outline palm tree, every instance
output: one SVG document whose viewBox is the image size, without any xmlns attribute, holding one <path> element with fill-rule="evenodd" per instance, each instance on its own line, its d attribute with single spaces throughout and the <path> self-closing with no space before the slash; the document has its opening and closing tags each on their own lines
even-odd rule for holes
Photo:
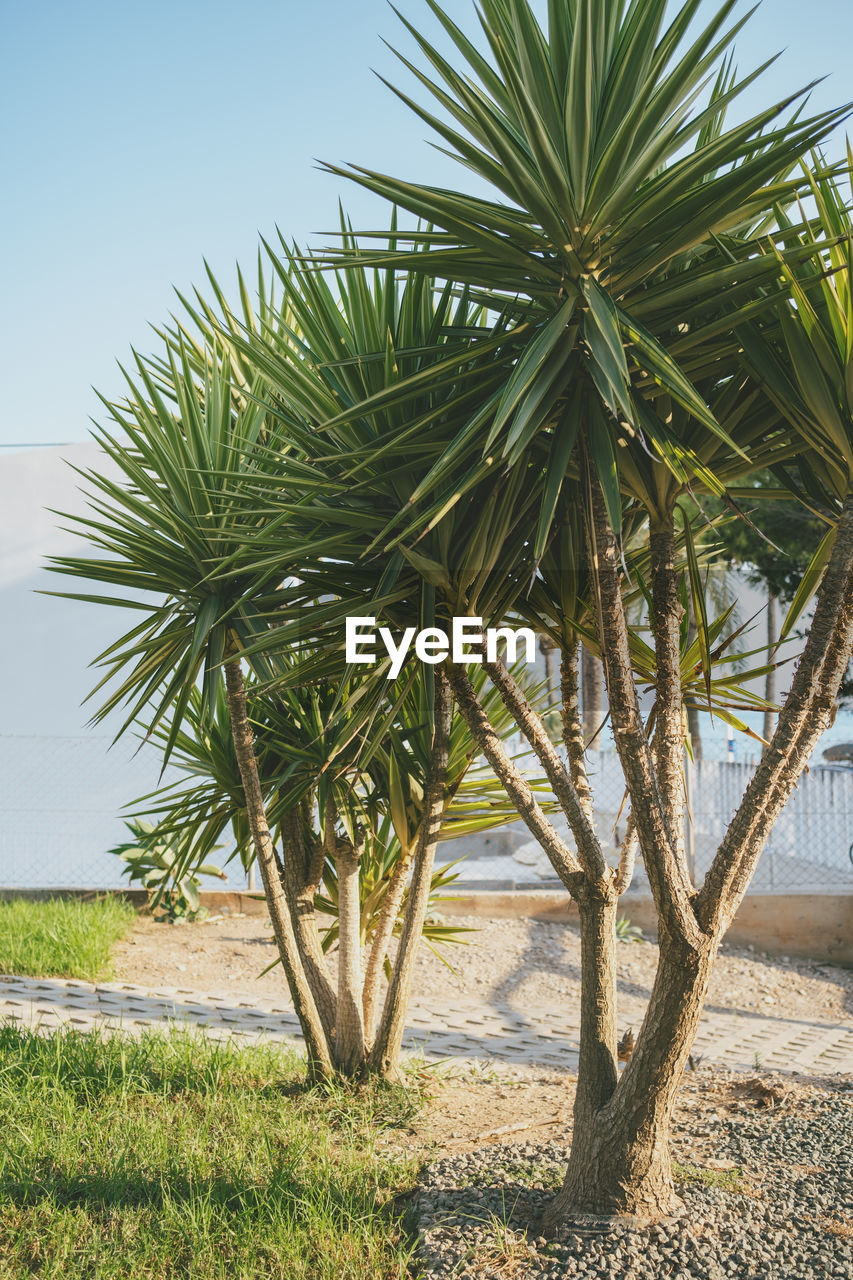
<svg viewBox="0 0 853 1280">
<path fill-rule="evenodd" d="M 257 606 L 276 585 L 280 570 L 268 567 L 252 575 L 224 577 L 222 570 L 255 529 L 256 521 L 243 519 L 234 496 L 266 457 L 267 415 L 257 399 L 238 394 L 228 361 L 209 352 L 200 378 L 192 371 L 190 351 L 183 347 L 167 356 L 171 401 L 144 362 L 138 359 L 137 382 L 128 376 L 128 402 L 107 405 L 117 432 L 95 432 L 102 449 L 118 470 L 118 480 L 93 471 L 84 474 L 90 486 L 90 515 L 73 519 L 74 527 L 103 553 L 100 557 L 61 557 L 53 565 L 60 572 L 118 589 L 112 597 L 74 591 L 70 596 L 130 609 L 137 622 L 98 659 L 106 672 L 97 689 L 112 680 L 114 685 L 95 715 L 100 720 L 121 705 L 129 708 L 119 732 L 140 721 L 150 735 L 171 715 L 171 726 L 164 745 L 164 764 L 169 758 L 197 682 L 201 680 L 204 700 L 212 710 L 221 673 L 225 672 L 232 733 L 246 801 L 246 812 L 275 934 L 297 1016 L 304 1030 L 312 1077 L 329 1075 L 333 1068 L 319 1008 L 300 959 L 294 926 L 271 840 L 247 711 L 243 661 L 264 625 Z"/>
<path fill-rule="evenodd" d="M 263 371 L 270 402 L 286 436 L 298 434 L 302 443 L 298 499 L 275 473 L 253 486 L 252 502 L 273 534 L 262 534 L 264 554 L 277 562 L 292 558 L 294 545 L 303 548 L 299 583 L 290 588 L 281 622 L 319 656 L 333 654 L 340 641 L 340 607 L 326 613 L 315 606 L 323 584 L 331 582 L 350 613 L 382 617 L 402 629 L 414 618 L 443 621 L 461 613 L 498 625 L 514 614 L 536 624 L 560 647 L 563 726 L 571 780 L 517 679 L 500 663 L 486 663 L 471 680 L 455 667 L 448 674 L 460 708 L 490 764 L 570 891 L 578 887 L 579 862 L 549 821 L 528 784 L 502 746 L 476 678 L 485 669 L 508 709 L 529 735 L 564 813 L 603 858 L 591 821 L 591 802 L 576 707 L 578 643 L 599 654 L 576 483 L 542 491 L 541 467 L 516 465 L 510 477 L 491 478 L 489 466 L 473 459 L 478 483 L 465 504 L 455 500 L 470 481 L 471 461 L 462 450 L 434 488 L 428 479 L 469 408 L 459 396 L 460 366 L 480 388 L 495 380 L 494 339 L 478 331 L 464 311 L 465 324 L 430 323 L 429 330 L 446 334 L 440 349 L 418 347 L 411 317 L 429 304 L 445 314 L 450 294 L 423 288 L 423 277 L 385 272 L 371 280 L 354 257 L 334 293 L 313 274 L 295 269 L 293 254 L 285 263 L 274 258 L 289 310 L 312 337 L 304 359 L 294 365 L 278 331 L 241 333 L 242 326 L 226 327 L 245 365 Z M 684 692 L 698 700 L 701 690 L 719 715 L 731 717 L 731 697 L 747 698 L 731 677 L 710 678 L 699 641 L 688 642 L 685 632 L 680 659 Z M 643 533 L 647 518 L 635 502 L 623 518 L 624 546 L 635 578 L 648 576 L 649 558 Z M 543 552 L 531 584 L 528 520 L 540 507 L 554 517 L 561 534 Z M 655 685 L 655 653 L 632 633 L 630 658 L 638 681 Z M 630 882 L 634 844 L 633 833 L 626 842 L 612 906 Z M 728 614 L 705 626 L 702 635 L 722 653 Z M 384 350 L 370 350 L 378 329 L 363 326 L 377 312 L 389 318 Z M 687 521 L 678 537 L 680 569 L 690 526 Z M 482 370 L 477 352 L 482 344 L 491 356 Z M 628 550 L 632 528 L 640 535 L 636 550 Z M 346 530 L 331 547 L 329 529 Z M 437 366 L 440 377 L 426 377 Z"/>
<path fill-rule="evenodd" d="M 741 330 L 791 287 L 785 275 L 815 257 L 805 213 L 791 226 L 782 215 L 808 183 L 795 165 L 844 115 L 839 111 L 804 119 L 800 94 L 727 128 L 724 114 L 756 75 L 739 80 L 724 62 L 709 97 L 702 90 L 743 23 L 726 26 L 735 2 L 724 3 L 688 42 L 701 0 L 688 0 L 666 28 L 664 0 L 554 0 L 543 31 L 527 0 L 483 0 L 478 11 L 490 58 L 431 0 L 426 2 L 467 68 L 462 72 L 409 23 L 405 24 L 432 72 L 402 59 L 440 108 L 440 116 L 398 91 L 467 169 L 496 189 L 496 199 L 426 186 L 360 168 L 339 170 L 423 220 L 426 226 L 367 259 L 456 281 L 507 321 L 514 366 L 499 395 L 461 426 L 418 490 L 438 489 L 463 455 L 474 460 L 501 458 L 508 478 L 521 466 L 540 476 L 540 517 L 529 547 L 528 573 L 554 538 L 553 517 L 562 484 L 579 483 L 597 641 L 604 663 L 614 734 L 659 921 L 660 965 L 638 1048 L 620 1079 L 617 1072 L 612 929 L 619 878 L 602 860 L 578 785 L 548 754 L 511 681 L 491 670 L 507 706 L 527 730 L 570 820 L 578 851 L 565 877 L 578 903 L 587 954 L 582 993 L 581 1059 L 573 1147 L 564 1188 L 551 1207 L 552 1222 L 570 1210 L 660 1216 L 676 1202 L 665 1140 L 678 1082 L 688 1057 L 717 947 L 748 885 L 767 833 L 803 769 L 844 669 L 841 654 L 850 648 L 853 510 L 843 509 L 808 643 L 771 744 L 700 889 L 691 882 L 683 840 L 683 726 L 682 617 L 676 537 L 687 495 L 711 494 L 736 502 L 738 481 L 758 467 L 780 467 L 803 448 L 742 353 Z M 640 714 L 626 614 L 622 553 L 625 521 L 638 509 L 649 523 L 650 598 L 657 713 L 650 733 Z M 485 747 L 486 728 L 459 675 L 451 676 L 460 706 Z M 709 643 L 700 594 L 697 643 L 709 679 Z M 762 251 L 771 232 L 782 256 Z"/>
<path fill-rule="evenodd" d="M 98 659 L 109 691 L 95 717 L 126 707 L 120 733 L 135 725 L 162 744 L 164 765 L 176 750 L 192 757 L 188 726 L 196 729 L 195 755 L 207 777 L 166 804 L 173 833 L 203 830 L 203 839 L 185 843 L 184 859 L 195 859 L 234 824 L 245 862 L 257 861 L 280 955 L 315 1077 L 373 1069 L 391 1077 L 397 1072 L 417 946 L 425 927 L 440 831 L 472 833 L 516 817 L 492 779 L 473 767 L 479 750 L 453 707 L 445 675 L 408 666 L 396 687 L 379 673 L 348 672 L 341 649 L 345 614 L 363 606 L 364 590 L 382 596 L 383 567 L 371 563 L 341 596 L 341 567 L 361 498 L 349 483 L 331 535 L 329 504 L 307 508 L 308 480 L 323 476 L 299 441 L 326 452 L 330 443 L 308 423 L 312 389 L 321 413 L 335 415 L 334 389 L 347 384 L 346 361 L 330 371 L 321 341 L 323 318 L 339 330 L 329 337 L 337 357 L 343 317 L 337 300 L 319 305 L 326 281 L 301 274 L 299 287 L 312 306 L 295 313 L 296 284 L 277 312 L 265 297 L 257 318 L 244 310 L 242 334 L 256 326 L 290 378 L 285 395 L 268 404 L 268 384 L 244 363 L 226 328 L 218 347 L 203 308 L 195 332 L 167 332 L 164 355 L 138 364 L 126 403 L 107 405 L 117 430 L 96 435 L 119 476 L 88 472 L 91 513 L 73 524 L 102 554 L 57 558 L 57 571 L 112 588 L 118 595 L 65 594 L 132 610 L 134 625 Z M 393 361 L 374 359 L 376 337 L 394 304 L 395 279 L 371 296 L 362 272 L 350 272 L 352 315 L 373 327 L 356 334 L 354 370 L 363 356 L 381 385 L 395 380 Z M 400 307 L 409 346 L 435 350 L 446 316 L 417 277 Z M 327 965 L 316 902 L 333 887 L 336 901 L 337 983 Z M 422 615 L 428 595 L 420 575 L 411 568 L 392 589 L 390 608 L 413 592 Z M 382 899 L 368 947 L 362 888 L 383 867 L 375 893 Z M 480 683 L 479 689 L 504 735 L 512 722 Z M 310 382 L 313 368 L 327 370 L 330 386 Z M 262 496 L 271 486 L 277 503 L 264 512 Z M 347 449 L 339 443 L 334 464 L 347 467 Z M 383 1000 L 380 981 L 387 967 L 389 983 Z"/>
</svg>

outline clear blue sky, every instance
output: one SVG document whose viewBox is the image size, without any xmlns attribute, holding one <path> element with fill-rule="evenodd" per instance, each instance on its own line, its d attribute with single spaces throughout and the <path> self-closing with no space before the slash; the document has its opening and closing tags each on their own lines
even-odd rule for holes
<svg viewBox="0 0 853 1280">
<path fill-rule="evenodd" d="M 110 395 L 121 391 L 115 359 L 126 359 L 130 345 L 149 348 L 148 323 L 163 320 L 173 304 L 172 286 L 184 289 L 201 280 L 203 255 L 229 284 L 235 260 L 252 265 L 259 231 L 270 236 L 276 224 L 300 241 L 334 226 L 339 194 L 359 227 L 384 223 L 385 213 L 355 187 L 318 172 L 312 160 L 357 161 L 405 175 L 455 183 L 463 173 L 424 144 L 425 128 L 371 75 L 371 68 L 401 79 L 380 35 L 409 51 L 411 45 L 385 0 L 153 0 L 144 4 L 99 0 L 0 0 L 5 53 L 0 89 L 3 201 L 0 207 L 2 315 L 0 443 L 83 440 L 97 405 L 91 384 Z M 831 78 L 815 92 L 814 104 L 827 107 L 852 98 L 853 5 L 847 0 L 765 0 L 737 45 L 742 70 L 788 46 L 749 103 L 756 106 L 823 75 Z M 404 13 L 429 28 L 424 0 L 401 0 Z M 470 0 L 445 0 L 459 21 L 471 14 Z"/>
</svg>

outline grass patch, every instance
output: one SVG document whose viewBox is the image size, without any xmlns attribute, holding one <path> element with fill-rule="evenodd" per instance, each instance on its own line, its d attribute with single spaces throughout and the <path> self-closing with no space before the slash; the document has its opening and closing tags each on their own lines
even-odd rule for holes
<svg viewBox="0 0 853 1280">
<path fill-rule="evenodd" d="M 493 1213 L 488 1221 L 487 1235 L 466 1257 L 466 1273 L 479 1277 L 499 1277 L 503 1280 L 514 1280 L 530 1274 L 531 1264 L 536 1261 L 536 1256 L 529 1244 L 525 1232 L 513 1230 L 503 1218 Z"/>
<path fill-rule="evenodd" d="M 6 1024 L 0 1032 L 0 1276 L 114 1280 L 143 1275 L 148 1280 L 252 1280 L 284 1275 L 290 1280 L 404 1280 L 411 1252 L 393 1199 L 412 1188 L 415 1170 L 413 1157 L 377 1140 L 386 1129 L 407 1125 L 419 1108 L 420 1095 L 397 1087 L 306 1088 L 303 1059 L 273 1046 L 238 1047 L 181 1033 L 130 1038 L 64 1032 L 45 1037 Z"/>
<path fill-rule="evenodd" d="M 742 1168 L 718 1169 L 695 1165 L 684 1165 L 673 1163 L 674 1181 L 682 1183 L 695 1183 L 732 1193 L 742 1193 L 749 1194 L 750 1188 L 745 1172 Z"/>
<path fill-rule="evenodd" d="M 137 915 L 128 903 L 113 896 L 88 901 L 75 898 L 38 900 L 17 899 L 0 902 L 0 973 L 39 977 L 63 977 L 94 981 L 112 977 L 110 954 L 111 947 L 126 934 Z"/>
</svg>

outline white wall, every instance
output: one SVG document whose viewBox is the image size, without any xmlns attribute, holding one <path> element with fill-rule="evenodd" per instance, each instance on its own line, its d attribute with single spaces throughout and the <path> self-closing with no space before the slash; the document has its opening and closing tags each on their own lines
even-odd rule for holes
<svg viewBox="0 0 853 1280">
<path fill-rule="evenodd" d="M 93 442 L 56 449 L 42 449 L 0 455 L 0 886 L 72 886 L 120 884 L 121 864 L 105 852 L 126 835 L 120 808 L 157 786 L 160 761 L 150 748 L 136 756 L 137 742 L 130 737 L 109 748 L 119 720 L 93 728 L 87 723 L 95 704 L 81 705 L 98 678 L 89 664 L 129 623 L 119 610 L 40 595 L 38 591 L 74 589 L 74 581 L 45 570 L 47 555 L 84 551 L 84 541 L 61 529 L 59 520 L 49 509 L 82 512 L 81 480 L 67 463 L 82 468 L 104 465 L 103 455 Z"/>
</svg>

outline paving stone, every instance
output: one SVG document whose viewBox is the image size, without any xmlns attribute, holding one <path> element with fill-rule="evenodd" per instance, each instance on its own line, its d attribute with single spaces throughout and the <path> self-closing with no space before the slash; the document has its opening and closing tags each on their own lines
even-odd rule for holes
<svg viewBox="0 0 853 1280">
<path fill-rule="evenodd" d="M 196 992 L 186 988 L 145 988 L 132 984 L 89 984 L 68 980 L 44 981 L 5 975 L 0 980 L 0 1017 L 46 1029 L 67 1023 L 81 1029 L 120 1028 L 135 1034 L 157 1027 L 185 1024 L 216 1038 L 238 1035 L 254 1039 L 298 1040 L 298 1025 L 293 1011 L 244 993 Z M 519 1010 L 505 1005 L 485 1005 L 473 1000 L 460 1000 L 450 1007 L 432 1008 L 420 1001 L 410 1009 L 406 1046 L 430 1058 L 455 1057 L 479 1064 L 492 1059 L 573 1069 L 577 1062 L 578 1022 L 562 1018 L 556 1021 L 548 1008 Z M 785 1069 L 814 1069 L 853 1074 L 853 1024 L 810 1022 L 708 1010 L 701 1021 L 693 1056 L 728 1067 L 753 1069 L 756 1060 Z"/>
</svg>

